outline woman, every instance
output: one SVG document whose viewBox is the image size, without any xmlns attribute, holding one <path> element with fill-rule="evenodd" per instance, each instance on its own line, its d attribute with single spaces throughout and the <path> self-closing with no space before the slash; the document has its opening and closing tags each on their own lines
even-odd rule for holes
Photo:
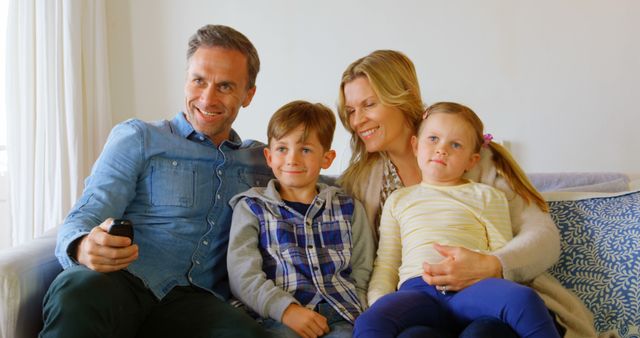
<svg viewBox="0 0 640 338">
<path fill-rule="evenodd" d="M 411 147 L 410 140 L 422 118 L 424 109 L 414 65 L 406 56 L 397 51 L 379 50 L 353 62 L 343 73 L 339 94 L 338 111 L 342 123 L 351 134 L 352 155 L 349 166 L 340 178 L 341 185 L 351 194 L 362 201 L 376 234 L 382 206 L 389 195 L 398 188 L 415 184 L 421 181 L 419 168 Z M 500 173 L 501 166 L 493 162 L 490 149 L 481 151 L 481 162 L 465 176 L 471 180 L 493 186 L 503 191 L 508 199 L 514 238 L 507 245 L 491 254 L 483 254 L 458 247 L 438 246 L 437 249 L 445 259 L 437 264 L 424 264 L 424 281 L 447 291 L 460 290 L 480 280 L 491 277 L 503 278 L 522 283 L 532 281 L 531 286 L 538 291 L 549 308 L 559 315 L 559 322 L 566 331 L 565 337 L 584 337 L 595 336 L 591 315 L 578 298 L 563 288 L 557 281 L 547 274 L 543 274 L 558 258 L 560 250 L 558 230 L 546 211 L 546 204 L 519 169 L 513 176 L 520 178 L 507 182 Z M 504 325 L 489 319 L 482 323 L 471 323 L 471 328 L 488 336 L 496 334 L 492 330 L 504 329 Z"/>
</svg>

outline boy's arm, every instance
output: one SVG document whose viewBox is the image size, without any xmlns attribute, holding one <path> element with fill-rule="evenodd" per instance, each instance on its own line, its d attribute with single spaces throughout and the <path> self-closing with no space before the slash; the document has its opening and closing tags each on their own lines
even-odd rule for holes
<svg viewBox="0 0 640 338">
<path fill-rule="evenodd" d="M 491 189 L 483 214 L 486 221 L 485 225 L 487 234 L 489 250 L 492 251 L 496 250 L 504 246 L 505 244 L 513 238 L 509 210 L 509 205 L 505 195 L 502 192 L 495 189 Z"/>
<path fill-rule="evenodd" d="M 399 279 L 399 268 L 402 260 L 401 253 L 401 245 L 399 224 L 391 212 L 395 194 L 391 194 L 384 206 L 380 224 L 380 239 L 372 275 L 369 286 L 368 293 L 368 301 L 370 306 L 381 297 L 396 290 Z"/>
<path fill-rule="evenodd" d="M 319 337 L 331 332 L 326 317 L 317 312 L 306 308 L 298 304 L 290 304 L 284 312 L 282 322 L 300 336 L 303 337 Z"/>
<path fill-rule="evenodd" d="M 371 228 L 364 208 L 360 202 L 354 199 L 354 211 L 352 219 L 352 227 L 353 249 L 351 261 L 352 271 L 351 275 L 355 282 L 359 299 L 363 307 L 367 308 L 367 290 L 373 267 L 373 262 L 375 255 L 375 244 Z"/>
<path fill-rule="evenodd" d="M 227 265 L 231 291 L 239 299 L 262 317 L 275 319 L 280 322 L 285 309 L 292 303 L 300 304 L 294 297 L 275 285 L 272 281 L 268 279 L 262 269 L 263 260 L 258 247 L 259 243 L 259 222 L 248 206 L 245 199 L 241 199 L 234 207 L 228 248 Z"/>
</svg>

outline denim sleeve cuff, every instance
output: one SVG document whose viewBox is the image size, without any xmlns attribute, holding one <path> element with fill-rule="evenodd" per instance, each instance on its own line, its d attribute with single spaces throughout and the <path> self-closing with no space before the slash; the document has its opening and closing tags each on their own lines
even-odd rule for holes
<svg viewBox="0 0 640 338">
<path fill-rule="evenodd" d="M 79 263 L 70 255 L 69 250 L 74 242 L 81 237 L 89 234 L 89 232 L 82 230 L 77 230 L 67 234 L 63 237 L 59 239 L 56 249 L 56 255 L 60 263 L 64 269 L 68 268 L 75 265 L 79 265 Z"/>
</svg>

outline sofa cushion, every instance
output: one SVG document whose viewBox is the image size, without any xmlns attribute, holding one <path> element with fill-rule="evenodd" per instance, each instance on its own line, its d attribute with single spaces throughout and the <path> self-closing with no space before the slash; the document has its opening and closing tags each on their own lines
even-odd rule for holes
<svg viewBox="0 0 640 338">
<path fill-rule="evenodd" d="M 616 332 L 621 337 L 638 337 L 640 327 L 640 190 L 617 194 L 602 194 L 567 192 L 543 194 L 549 203 L 551 216 L 559 228 L 561 236 L 561 256 L 557 264 L 552 267 L 550 272 L 566 287 L 578 295 L 594 314 L 595 326 L 599 332 Z"/>
<path fill-rule="evenodd" d="M 561 190 L 579 192 L 620 192 L 627 191 L 629 187 L 630 176 L 624 173 L 616 172 L 561 172 L 557 173 L 529 173 L 528 176 L 531 182 L 539 192 L 559 191 Z"/>
</svg>

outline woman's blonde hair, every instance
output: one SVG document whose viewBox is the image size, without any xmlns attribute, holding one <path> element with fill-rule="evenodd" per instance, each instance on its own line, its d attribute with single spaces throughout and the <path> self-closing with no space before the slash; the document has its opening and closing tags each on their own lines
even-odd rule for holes
<svg viewBox="0 0 640 338">
<path fill-rule="evenodd" d="M 401 52 L 390 50 L 378 50 L 351 63 L 343 73 L 340 87 L 338 103 L 338 115 L 343 125 L 351 134 L 351 156 L 348 167 L 338 181 L 346 191 L 358 198 L 363 198 L 361 188 L 363 180 L 368 180 L 373 164 L 381 157 L 378 152 L 368 153 L 362 141 L 357 134 L 351 127 L 349 121 L 349 115 L 345 108 L 346 103 L 344 93 L 345 85 L 359 78 L 366 78 L 381 104 L 397 108 L 403 115 L 409 127 L 415 131 L 420 123 L 424 107 L 414 65 L 410 59 Z"/>
<path fill-rule="evenodd" d="M 548 212 L 548 206 L 540 194 L 530 182 L 524 172 L 514 159 L 508 150 L 501 145 L 488 139 L 485 143 L 484 128 L 483 123 L 473 110 L 461 104 L 450 102 L 438 102 L 428 107 L 424 113 L 425 121 L 432 115 L 440 113 L 454 114 L 460 117 L 467 122 L 474 129 L 476 142 L 475 151 L 479 152 L 481 147 L 486 144 L 492 152 L 492 159 L 495 164 L 497 172 L 506 180 L 510 187 L 528 203 L 534 202 L 542 211 Z M 421 123 L 418 134 L 419 135 L 425 123 Z"/>
</svg>

